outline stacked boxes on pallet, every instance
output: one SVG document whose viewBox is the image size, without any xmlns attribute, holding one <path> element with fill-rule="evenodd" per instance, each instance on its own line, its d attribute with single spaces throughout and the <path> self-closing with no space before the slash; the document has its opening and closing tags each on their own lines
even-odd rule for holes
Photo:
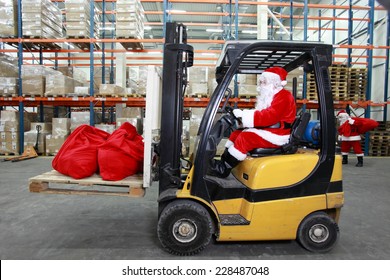
<svg viewBox="0 0 390 280">
<path fill-rule="evenodd" d="M 125 92 L 125 89 L 121 87 L 114 84 L 101 84 L 100 83 L 98 96 L 109 97 L 120 97 L 124 96 Z"/>
<path fill-rule="evenodd" d="M 66 19 L 66 23 L 67 37 L 70 38 L 90 38 L 90 28 L 91 24 L 90 9 L 90 0 L 65 0 Z M 98 33 L 98 24 L 99 22 L 98 17 L 95 12 L 95 17 L 94 19 L 95 23 L 94 30 L 96 36 Z"/>
<path fill-rule="evenodd" d="M 26 150 L 27 145 L 28 146 L 37 146 L 36 152 L 39 154 L 45 154 L 46 150 L 46 136 L 51 134 L 52 128 L 52 123 L 35 122 L 31 122 L 31 129 L 28 131 L 24 133 L 24 149 Z"/>
<path fill-rule="evenodd" d="M 0 53 L 0 96 L 6 96 L 4 97 L 12 96 L 16 96 L 18 93 L 18 64 L 16 59 L 10 56 L 3 54 Z"/>
<path fill-rule="evenodd" d="M 129 79 L 127 83 L 129 87 L 127 88 L 126 89 L 126 96 L 132 95 L 139 96 L 145 96 L 146 94 L 147 81 L 148 67 L 146 66 L 134 66 L 129 68 Z"/>
<path fill-rule="evenodd" d="M 15 0 L 0 0 L 0 37 L 6 38 L 11 37 L 17 37 L 17 5 L 17 1 Z"/>
<path fill-rule="evenodd" d="M 144 39 L 144 11 L 142 6 L 139 0 L 116 0 L 116 38 L 127 38 Z"/>
<path fill-rule="evenodd" d="M 45 92 L 46 86 L 46 76 L 51 74 L 56 73 L 56 71 L 46 67 L 38 65 L 23 65 L 22 70 L 22 86 L 23 96 L 43 96 Z"/>
<path fill-rule="evenodd" d="M 124 122 L 128 122 L 134 126 L 136 127 L 138 133 L 142 135 L 143 133 L 143 115 L 142 108 L 138 107 L 127 107 L 125 108 L 121 108 L 121 110 L 117 111 L 116 122 L 116 128 L 119 128 Z"/>
<path fill-rule="evenodd" d="M 22 0 L 22 14 L 23 36 L 26 37 L 53 38 L 63 38 L 62 15 L 61 10 L 53 3 L 48 0 Z"/>
<path fill-rule="evenodd" d="M 187 95 L 193 97 L 207 97 L 208 95 L 208 72 L 209 68 L 201 67 L 191 67 L 188 74 L 189 86 L 187 91 Z"/>
<path fill-rule="evenodd" d="M 46 89 L 45 96 L 49 96 L 53 97 L 60 96 L 65 96 L 72 95 L 74 92 L 76 87 L 82 86 L 83 84 L 73 78 L 66 76 L 61 73 L 57 72 L 57 73 L 50 75 L 46 76 Z"/>
<path fill-rule="evenodd" d="M 68 118 L 53 118 L 52 121 L 52 130 L 51 135 L 46 135 L 46 155 L 56 155 L 70 133 L 70 119 Z"/>
<path fill-rule="evenodd" d="M 85 124 L 88 125 L 90 124 L 90 113 L 89 111 L 85 112 L 81 111 L 82 112 L 72 112 L 71 115 L 71 124 L 70 129 L 72 133 L 77 127 L 78 127 Z"/>
<path fill-rule="evenodd" d="M 5 111 L 1 111 L 0 120 L 0 154 L 12 154 L 17 155 L 19 152 L 19 132 L 20 127 L 19 118 L 19 111 L 9 111 L 3 110 Z M 27 131 L 30 129 L 30 122 L 29 117 L 26 112 L 24 115 L 24 130 Z"/>
<path fill-rule="evenodd" d="M 240 74 L 237 79 L 238 85 L 238 96 L 244 98 L 249 98 L 253 97 L 257 95 L 257 75 L 255 74 Z"/>
</svg>

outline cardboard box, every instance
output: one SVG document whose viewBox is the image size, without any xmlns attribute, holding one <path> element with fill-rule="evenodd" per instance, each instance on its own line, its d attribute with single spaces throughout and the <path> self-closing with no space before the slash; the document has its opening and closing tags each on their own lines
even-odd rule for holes
<svg viewBox="0 0 390 280">
<path fill-rule="evenodd" d="M 18 63 L 17 59 L 8 55 L 1 53 L 0 54 L 0 77 L 18 77 Z"/>
<path fill-rule="evenodd" d="M 53 118 L 52 121 L 52 136 L 55 137 L 65 137 L 69 135 L 70 134 L 71 120 L 70 118 Z"/>
<path fill-rule="evenodd" d="M 70 128 L 72 133 L 77 127 L 84 124 L 89 125 L 90 123 L 90 113 L 89 111 L 87 112 L 72 112 L 71 115 L 71 126 Z"/>
<path fill-rule="evenodd" d="M 36 75 L 34 76 L 24 76 L 22 79 L 22 87 L 23 95 L 26 96 L 43 96 L 45 92 L 45 85 L 46 81 L 45 80 L 45 76 L 41 75 Z"/>
<path fill-rule="evenodd" d="M 114 84 L 100 84 L 99 89 L 99 95 L 106 96 L 123 96 L 125 92 L 124 88 L 121 87 Z"/>
<path fill-rule="evenodd" d="M 119 128 L 123 123 L 128 122 L 134 126 L 137 130 L 138 134 L 142 135 L 143 133 L 143 123 L 141 118 L 117 118 L 116 123 L 116 127 Z"/>
<path fill-rule="evenodd" d="M 1 139 L 0 141 L 0 154 L 11 154 L 18 155 L 19 153 L 19 143 L 18 141 L 8 142 L 3 142 Z"/>
<path fill-rule="evenodd" d="M 74 93 L 75 80 L 67 76 L 60 74 L 58 75 L 48 75 L 46 78 L 46 89 L 45 96 L 65 96 L 70 93 Z"/>
<path fill-rule="evenodd" d="M 59 151 L 63 144 L 66 140 L 68 136 L 60 136 L 46 135 L 46 155 L 56 155 Z"/>
<path fill-rule="evenodd" d="M 76 86 L 74 90 L 75 95 L 80 96 L 89 96 L 90 94 L 90 88 L 88 87 L 80 86 Z"/>
<path fill-rule="evenodd" d="M 33 133 L 37 132 L 37 127 L 40 126 L 40 133 L 47 133 L 51 134 L 52 130 L 52 123 L 35 122 L 31 122 L 31 127 L 30 131 L 35 132 Z"/>
</svg>

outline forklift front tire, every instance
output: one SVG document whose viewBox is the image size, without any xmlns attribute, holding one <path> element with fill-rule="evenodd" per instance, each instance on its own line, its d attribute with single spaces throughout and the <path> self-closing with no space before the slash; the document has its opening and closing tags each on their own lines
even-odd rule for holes
<svg viewBox="0 0 390 280">
<path fill-rule="evenodd" d="M 212 219 L 209 213 L 204 206 L 194 201 L 182 199 L 184 200 L 176 200 L 170 203 L 163 209 L 158 222 L 158 237 L 165 250 L 172 254 L 184 256 L 187 255 L 193 255 L 201 251 L 210 243 L 215 227 Z"/>
<path fill-rule="evenodd" d="M 339 228 L 336 222 L 328 215 L 324 212 L 316 212 L 307 216 L 301 223 L 298 229 L 297 236 L 297 240 L 303 247 L 309 251 L 317 253 L 324 253 L 330 251 L 335 245 L 338 240 L 339 236 Z"/>
</svg>

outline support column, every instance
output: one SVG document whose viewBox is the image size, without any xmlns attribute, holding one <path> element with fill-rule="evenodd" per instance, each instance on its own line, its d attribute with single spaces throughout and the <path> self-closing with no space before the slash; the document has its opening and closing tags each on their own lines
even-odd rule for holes
<svg viewBox="0 0 390 280">
<path fill-rule="evenodd" d="M 267 13 L 268 6 L 266 5 L 257 5 L 257 39 L 268 39 L 268 11 Z M 258 0 L 258 2 L 268 2 L 268 0 Z"/>
<path fill-rule="evenodd" d="M 116 75 L 115 84 L 124 88 L 126 88 L 126 53 L 117 53 L 116 56 L 115 64 L 116 66 Z M 119 46 L 118 45 L 117 43 L 117 49 Z"/>
</svg>

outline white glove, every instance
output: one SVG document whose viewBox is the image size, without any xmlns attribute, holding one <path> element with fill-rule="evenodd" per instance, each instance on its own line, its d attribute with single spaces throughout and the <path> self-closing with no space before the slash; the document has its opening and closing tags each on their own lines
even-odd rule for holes
<svg viewBox="0 0 390 280">
<path fill-rule="evenodd" d="M 348 119 L 349 124 L 353 125 L 355 121 L 356 120 L 354 120 L 351 118 Z"/>
<path fill-rule="evenodd" d="M 338 141 L 342 141 L 342 136 L 340 135 L 338 135 Z"/>
<path fill-rule="evenodd" d="M 240 109 L 235 109 L 234 108 L 233 113 L 236 118 L 242 118 L 243 114 L 243 111 Z"/>
</svg>

